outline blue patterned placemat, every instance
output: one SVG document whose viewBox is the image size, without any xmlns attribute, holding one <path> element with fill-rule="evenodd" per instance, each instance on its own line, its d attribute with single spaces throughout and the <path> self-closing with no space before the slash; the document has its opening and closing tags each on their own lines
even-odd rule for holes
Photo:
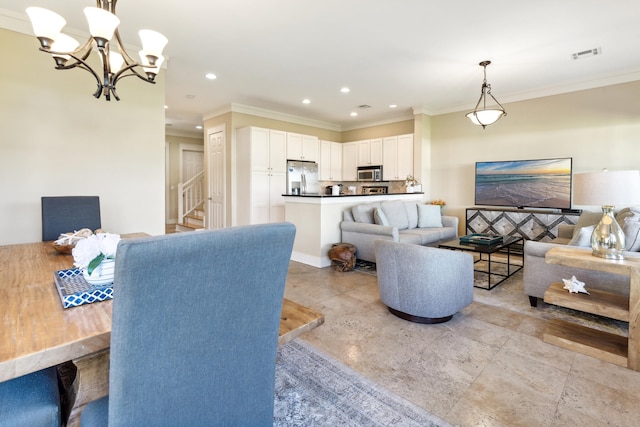
<svg viewBox="0 0 640 427">
<path fill-rule="evenodd" d="M 54 272 L 54 280 L 64 308 L 75 307 L 85 304 L 112 299 L 113 297 L 113 284 L 105 285 L 93 286 L 86 282 L 80 269 L 74 268 L 75 269 L 61 270 Z"/>
</svg>

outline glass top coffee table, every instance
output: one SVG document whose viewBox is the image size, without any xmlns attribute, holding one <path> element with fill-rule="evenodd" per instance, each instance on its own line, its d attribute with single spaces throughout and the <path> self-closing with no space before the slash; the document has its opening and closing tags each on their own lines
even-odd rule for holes
<svg viewBox="0 0 640 427">
<path fill-rule="evenodd" d="M 523 268 L 524 260 L 523 256 L 518 258 L 522 260 L 521 263 L 515 263 L 514 254 L 522 255 L 522 250 L 523 238 L 518 236 L 503 236 L 500 240 L 493 244 L 469 243 L 457 239 L 443 242 L 438 245 L 439 248 L 454 250 L 466 251 L 478 253 L 479 257 L 474 262 L 476 267 L 474 271 L 487 276 L 486 286 L 478 286 L 478 280 L 474 280 L 474 286 L 483 289 L 490 290 L 504 281 Z M 500 260 L 492 259 L 492 255 L 500 252 L 502 256 Z M 506 255 L 506 262 L 503 260 Z"/>
</svg>

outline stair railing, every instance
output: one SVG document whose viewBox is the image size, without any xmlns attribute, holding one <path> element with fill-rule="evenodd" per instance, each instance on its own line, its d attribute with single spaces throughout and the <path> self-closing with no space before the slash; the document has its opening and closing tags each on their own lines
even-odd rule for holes
<svg viewBox="0 0 640 427">
<path fill-rule="evenodd" d="M 184 223 L 186 222 L 185 218 L 197 209 L 203 206 L 205 197 L 204 192 L 204 171 L 202 171 L 186 182 L 178 184 L 178 223 Z"/>
</svg>

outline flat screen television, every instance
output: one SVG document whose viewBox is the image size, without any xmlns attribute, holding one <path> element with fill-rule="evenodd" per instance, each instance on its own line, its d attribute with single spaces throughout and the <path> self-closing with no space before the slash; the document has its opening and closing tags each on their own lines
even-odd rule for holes
<svg viewBox="0 0 640 427">
<path fill-rule="evenodd" d="M 485 206 L 497 206 L 523 208 L 527 207 L 534 208 L 571 209 L 572 169 L 572 158 L 555 158 L 549 159 L 480 162 L 476 162 L 475 177 L 475 204 Z"/>
</svg>

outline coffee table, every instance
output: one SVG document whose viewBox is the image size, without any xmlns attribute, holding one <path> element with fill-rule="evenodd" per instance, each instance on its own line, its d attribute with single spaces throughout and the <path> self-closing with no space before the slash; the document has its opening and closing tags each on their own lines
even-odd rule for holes
<svg viewBox="0 0 640 427">
<path fill-rule="evenodd" d="M 492 245 L 472 243 L 463 243 L 458 239 L 446 241 L 439 244 L 437 247 L 447 249 L 474 252 L 479 254 L 479 258 L 473 264 L 481 263 L 486 263 L 486 269 L 474 269 L 475 272 L 487 275 L 487 287 L 473 285 L 482 289 L 490 290 L 501 283 L 523 268 L 524 260 L 522 256 L 522 264 L 516 264 L 512 262 L 512 256 L 516 253 L 514 245 L 523 244 L 523 238 L 518 236 L 503 236 L 501 241 Z M 506 253 L 507 262 L 492 260 L 492 255 L 498 252 Z M 492 270 L 492 263 L 501 265 L 506 267 L 506 273 L 501 271 Z M 486 259 L 482 256 L 486 254 Z M 521 250 L 517 253 L 522 253 Z"/>
</svg>

